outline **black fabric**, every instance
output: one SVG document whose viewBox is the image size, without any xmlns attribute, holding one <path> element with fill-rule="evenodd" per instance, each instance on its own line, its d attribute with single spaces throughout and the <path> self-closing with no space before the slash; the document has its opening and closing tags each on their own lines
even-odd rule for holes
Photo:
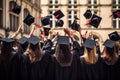
<svg viewBox="0 0 120 80">
<path fill-rule="evenodd" d="M 104 62 L 104 69 L 103 67 L 104 71 L 104 80 L 120 80 L 120 74 L 119 76 L 120 72 L 120 55 L 119 57 L 115 64 L 111 65 L 106 64 L 105 59 Z"/>
<path fill-rule="evenodd" d="M 31 64 L 30 68 L 31 72 L 30 70 L 30 77 L 29 75 L 30 79 L 31 80 L 46 80 L 47 76 L 45 75 L 47 75 L 48 67 L 50 59 L 50 58 L 49 54 L 45 53 L 42 58 L 42 60 L 35 62 Z"/>
<path fill-rule="evenodd" d="M 13 58 L 16 53 L 17 52 L 13 52 L 9 53 L 9 54 L 5 56 L 6 55 L 2 54 L 4 55 L 0 54 L 0 80 L 11 80 L 11 66 L 13 62 L 12 61 Z"/>
<path fill-rule="evenodd" d="M 71 66 L 62 67 L 58 62 L 54 56 L 53 56 L 49 66 L 47 80 L 77 80 L 77 60 L 76 55 L 73 55 L 73 58 Z"/>
<path fill-rule="evenodd" d="M 77 41 L 73 41 L 73 49 L 74 53 L 77 53 L 75 54 L 79 56 L 83 55 L 84 51 L 84 47 L 79 45 L 79 44 Z"/>
<path fill-rule="evenodd" d="M 78 61 L 79 61 L 78 73 L 79 75 L 79 80 L 103 80 L 103 62 L 102 58 L 98 57 L 98 61 L 94 64 L 92 64 L 85 62 L 84 58 L 83 57 L 79 57 Z"/>
</svg>

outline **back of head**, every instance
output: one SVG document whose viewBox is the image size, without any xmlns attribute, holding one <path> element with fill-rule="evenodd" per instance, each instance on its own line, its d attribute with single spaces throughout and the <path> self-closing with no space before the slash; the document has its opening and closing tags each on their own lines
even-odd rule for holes
<svg viewBox="0 0 120 80">
<path fill-rule="evenodd" d="M 60 44 L 62 45 L 57 45 L 55 53 L 57 58 L 58 62 L 63 66 L 71 62 L 71 57 L 72 55 L 70 50 L 70 46 L 68 45 Z"/>
</svg>

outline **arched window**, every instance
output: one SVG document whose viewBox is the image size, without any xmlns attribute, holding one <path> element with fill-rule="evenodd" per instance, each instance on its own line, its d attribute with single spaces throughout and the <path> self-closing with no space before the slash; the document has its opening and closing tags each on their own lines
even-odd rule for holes
<svg viewBox="0 0 120 80">
<path fill-rule="evenodd" d="M 112 5 L 113 11 L 119 10 L 117 9 L 120 9 L 120 0 L 114 0 L 112 1 L 113 7 Z M 120 28 L 120 19 L 118 18 L 114 19 L 116 18 L 113 18 L 113 28 Z"/>
<path fill-rule="evenodd" d="M 93 14 L 97 14 L 97 13 L 98 9 L 97 11 L 98 5 L 97 7 L 98 3 L 98 0 L 88 0 L 88 9 L 90 9 L 91 10 Z"/>
<path fill-rule="evenodd" d="M 74 19 L 74 16 L 77 16 L 77 0 L 68 0 L 68 21 L 69 27 L 71 25 Z"/>
<path fill-rule="evenodd" d="M 24 25 L 24 32 L 27 34 L 31 33 L 30 32 L 30 26 L 29 26 L 25 24 Z M 24 20 L 29 13 L 30 15 L 30 13 L 26 7 L 24 10 Z"/>
<path fill-rule="evenodd" d="M 10 12 L 10 30 L 15 31 L 18 29 L 19 23 L 19 15 L 16 14 L 12 12 Z M 13 8 L 16 3 L 13 1 L 12 0 L 9 4 L 10 8 L 9 6 L 10 10 L 13 9 Z"/>
<path fill-rule="evenodd" d="M 55 25 L 55 19 L 53 15 L 54 12 L 58 10 L 59 6 L 58 5 L 58 0 L 49 0 L 49 14 L 51 15 L 50 22 L 50 24 L 51 22 L 50 27 L 53 27 L 54 29 Z"/>
</svg>

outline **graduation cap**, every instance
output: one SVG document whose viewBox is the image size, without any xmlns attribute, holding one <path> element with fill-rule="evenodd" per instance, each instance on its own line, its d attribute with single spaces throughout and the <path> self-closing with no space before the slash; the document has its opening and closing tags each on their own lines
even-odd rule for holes
<svg viewBox="0 0 120 80">
<path fill-rule="evenodd" d="M 111 40 L 116 41 L 120 40 L 120 36 L 118 34 L 116 30 L 115 32 L 113 32 L 109 34 L 108 35 Z"/>
<path fill-rule="evenodd" d="M 50 24 L 50 16 L 44 16 L 46 17 L 42 17 L 41 20 L 42 26 L 45 26 Z"/>
<path fill-rule="evenodd" d="M 76 16 L 74 16 L 75 21 L 76 20 L 78 20 L 80 19 Z"/>
<path fill-rule="evenodd" d="M 113 48 L 115 44 L 115 41 L 113 41 L 108 39 L 102 44 L 105 46 L 111 48 Z"/>
<path fill-rule="evenodd" d="M 88 10 L 83 14 L 86 19 L 90 19 L 92 15 L 92 12 L 89 10 Z"/>
<path fill-rule="evenodd" d="M 120 18 L 120 10 L 115 10 L 117 11 L 114 11 L 112 15 L 113 15 L 114 18 Z"/>
<path fill-rule="evenodd" d="M 15 14 L 19 14 L 21 11 L 21 6 L 20 6 L 16 4 L 14 8 L 13 7 L 12 12 L 17 13 Z"/>
<path fill-rule="evenodd" d="M 55 18 L 59 19 L 63 17 L 64 17 L 64 15 L 62 11 L 60 10 L 56 11 L 53 15 L 55 16 Z"/>
<path fill-rule="evenodd" d="M 59 36 L 57 39 L 57 44 L 59 45 L 63 44 L 64 45 L 70 45 L 70 41 L 68 36 Z"/>
<path fill-rule="evenodd" d="M 90 24 L 91 25 L 95 27 L 96 29 L 98 27 L 102 19 L 102 18 L 94 14 L 91 19 Z"/>
<path fill-rule="evenodd" d="M 28 25 L 30 26 L 34 21 L 34 17 L 29 14 L 28 14 L 26 18 L 25 18 L 23 22 Z"/>
<path fill-rule="evenodd" d="M 63 20 L 57 20 L 56 25 L 57 26 L 62 27 L 64 24 Z"/>
<path fill-rule="evenodd" d="M 15 41 L 16 40 L 14 40 L 10 38 L 1 38 L 0 41 L 8 43 L 11 43 Z"/>
<path fill-rule="evenodd" d="M 48 27 L 42 27 L 44 28 L 45 36 L 48 36 L 49 34 L 49 30 L 52 28 Z"/>
<path fill-rule="evenodd" d="M 22 37 L 17 41 L 21 44 L 25 44 L 27 42 L 28 38 L 23 36 L 24 37 Z"/>
<path fill-rule="evenodd" d="M 93 49 L 95 45 L 96 44 L 94 40 L 88 39 L 87 38 L 83 44 L 83 46 L 88 48 Z"/>
<path fill-rule="evenodd" d="M 76 22 L 75 21 L 70 25 L 71 29 L 78 31 L 79 31 L 80 25 Z"/>
<path fill-rule="evenodd" d="M 39 43 L 40 41 L 40 39 L 36 36 L 30 36 L 32 37 L 28 38 L 28 42 L 33 45 L 35 45 Z"/>
</svg>

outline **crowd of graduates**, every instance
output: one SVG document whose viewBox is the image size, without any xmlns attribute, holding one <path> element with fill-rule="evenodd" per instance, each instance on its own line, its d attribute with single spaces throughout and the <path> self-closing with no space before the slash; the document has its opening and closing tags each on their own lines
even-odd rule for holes
<svg viewBox="0 0 120 80">
<path fill-rule="evenodd" d="M 119 77 L 120 71 L 120 63 L 119 50 L 120 44 L 119 42 L 120 38 L 117 32 L 116 31 L 109 34 L 111 39 L 107 39 L 104 43 L 104 50 L 102 51 L 97 51 L 100 49 L 96 49 L 96 44 L 95 40 L 91 37 L 87 38 L 83 38 L 86 39 L 80 44 L 71 34 L 74 30 L 68 28 L 64 28 L 64 35 L 60 35 L 58 31 L 55 35 L 54 30 L 50 30 L 47 37 L 43 34 L 42 34 L 41 35 L 41 39 L 36 36 L 32 35 L 35 29 L 36 25 L 33 25 L 33 28 L 28 38 L 23 36 L 19 39 L 18 40 L 14 40 L 15 38 L 21 30 L 21 25 L 18 29 L 16 33 L 11 36 L 11 38 L 1 38 L 0 41 L 1 50 L 0 57 L 0 79 L 3 80 L 120 80 L 120 75 Z M 41 28 L 42 33 L 45 33 L 44 32 L 43 28 Z M 44 40 L 43 38 L 44 35 Z"/>
<path fill-rule="evenodd" d="M 32 24 L 33 22 L 34 22 L 34 18 L 30 15 L 28 15 L 26 19 L 22 21 L 28 25 L 32 25 L 32 29 L 30 35 L 29 33 L 29 37 L 22 36 L 21 38 L 16 40 L 17 35 L 22 31 L 22 26 L 24 25 L 20 25 L 18 29 L 15 34 L 14 34 L 9 38 L 1 38 L 0 41 L 0 80 L 120 80 L 120 58 L 119 54 L 120 44 L 120 36 L 119 36 L 117 31 L 113 32 L 109 34 L 109 39 L 106 40 L 103 45 L 104 47 L 103 51 L 100 51 L 100 47 L 97 44 L 93 37 L 92 32 L 91 35 L 87 38 L 83 37 L 81 34 L 81 29 L 79 24 L 77 24 L 77 17 L 75 17 L 75 19 L 72 25 L 72 29 L 67 28 L 63 28 L 63 34 L 60 34 L 60 32 L 55 32 L 52 28 L 46 32 L 43 27 L 42 27 L 37 24 Z M 58 28 L 64 26 L 64 22 L 59 19 L 64 16 L 59 10 L 58 12 L 54 14 L 57 18 L 58 20 L 56 24 Z M 48 25 L 49 21 L 49 16 L 46 17 L 41 19 L 43 24 L 42 26 L 47 25 Z M 36 27 L 40 28 L 41 33 L 40 37 L 33 35 L 34 30 L 35 32 Z M 77 40 L 76 40 L 72 33 L 77 32 L 75 31 L 79 32 L 80 38 L 81 43 Z M 101 20 L 101 18 L 99 18 L 96 25 L 96 22 L 92 21 L 88 24 L 90 24 L 96 27 L 98 26 Z M 98 19 L 98 16 L 94 15 L 95 19 L 96 21 L 96 16 Z"/>
</svg>

